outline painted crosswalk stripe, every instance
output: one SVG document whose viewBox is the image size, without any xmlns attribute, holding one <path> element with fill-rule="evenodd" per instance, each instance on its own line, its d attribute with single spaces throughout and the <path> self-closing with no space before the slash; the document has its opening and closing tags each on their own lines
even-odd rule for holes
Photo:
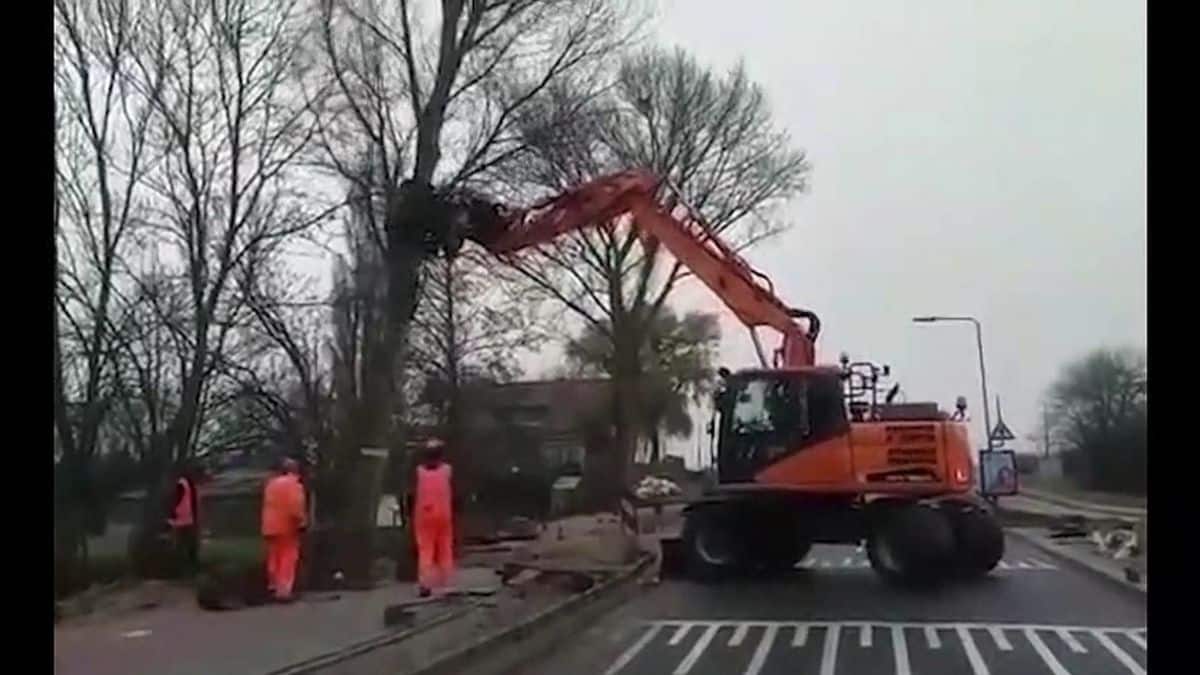
<svg viewBox="0 0 1200 675">
<path fill-rule="evenodd" d="M 825 637 L 820 670 L 820 675 L 834 675 L 836 667 L 836 660 L 840 631 L 840 625 L 833 624 L 826 627 Z"/>
<path fill-rule="evenodd" d="M 720 625 L 718 624 L 713 624 L 708 626 L 704 633 L 700 637 L 686 656 L 680 663 L 673 672 L 674 675 L 684 675 L 689 672 L 702 655 L 705 650 L 714 637 Z"/>
<path fill-rule="evenodd" d="M 800 563 L 800 567 L 807 569 L 811 569 L 816 563 L 815 559 L 811 558 L 807 558 Z"/>
<path fill-rule="evenodd" d="M 983 660 L 981 655 L 970 634 L 966 627 L 958 626 L 956 631 L 972 668 L 974 675 L 990 675 L 990 672 Z"/>
<path fill-rule="evenodd" d="M 627 665 L 630 662 L 658 635 L 662 627 L 661 625 L 651 625 L 638 640 L 619 656 L 617 660 L 605 671 L 604 675 L 614 675 Z"/>
<path fill-rule="evenodd" d="M 860 633 L 860 639 L 859 643 L 861 647 L 867 648 L 872 646 L 873 630 L 872 625 L 868 624 L 860 627 L 859 631 Z"/>
<path fill-rule="evenodd" d="M 1070 673 L 1057 659 L 1033 628 L 1027 628 L 1024 632 L 1027 639 L 1049 669 L 1053 675 L 1070 675 Z"/>
<path fill-rule="evenodd" d="M 925 636 L 929 649 L 941 649 L 941 641 L 936 628 L 931 626 L 926 626 L 924 629 Z"/>
<path fill-rule="evenodd" d="M 802 647 L 806 645 L 809 629 L 807 625 L 796 625 L 795 630 L 791 644 L 794 647 Z"/>
<path fill-rule="evenodd" d="M 997 567 L 999 569 L 1003 569 L 1005 570 L 1010 569 L 1011 566 L 1007 563 L 1007 561 L 1002 560 L 998 562 Z"/>
<path fill-rule="evenodd" d="M 896 675 L 911 675 L 911 671 L 908 656 L 907 645 L 902 627 L 898 626 L 891 626 L 891 640 L 893 648 Z"/>
<path fill-rule="evenodd" d="M 682 641 L 690 630 L 693 625 L 689 623 L 686 623 L 679 626 L 667 643 L 671 646 L 676 646 Z"/>
<path fill-rule="evenodd" d="M 745 675 L 757 675 L 764 665 L 778 630 L 778 626 L 774 625 L 769 625 L 765 629 L 762 637 L 745 672 Z"/>
<path fill-rule="evenodd" d="M 1059 569 L 1055 565 L 1035 558 L 1031 558 L 1030 561 L 1034 566 L 1040 569 L 1053 570 Z"/>
<path fill-rule="evenodd" d="M 1102 632 L 1098 630 L 1093 630 L 1092 633 L 1101 644 L 1119 661 L 1132 673 L 1136 675 L 1145 675 L 1146 671 L 1133 658 Z"/>
<path fill-rule="evenodd" d="M 1125 634 L 1128 638 L 1142 649 L 1147 650 L 1147 642 L 1145 638 L 1140 635 L 1137 631 L 1127 631 Z"/>
<path fill-rule="evenodd" d="M 1018 561 L 1017 565 L 1018 565 L 1019 568 L 1024 569 L 1033 569 L 1033 566 L 1028 563 L 1024 561 Z"/>
<path fill-rule="evenodd" d="M 1067 629 L 1059 629 L 1055 631 L 1061 640 L 1068 645 L 1072 652 L 1079 653 L 1087 653 L 1086 649 Z"/>
<path fill-rule="evenodd" d="M 1004 634 L 1003 630 L 997 627 L 990 627 L 988 630 L 998 649 L 1005 651 L 1011 651 L 1013 647 Z"/>
<path fill-rule="evenodd" d="M 727 644 L 731 647 L 736 647 L 741 645 L 747 634 L 751 625 L 744 623 L 738 625 Z"/>
</svg>

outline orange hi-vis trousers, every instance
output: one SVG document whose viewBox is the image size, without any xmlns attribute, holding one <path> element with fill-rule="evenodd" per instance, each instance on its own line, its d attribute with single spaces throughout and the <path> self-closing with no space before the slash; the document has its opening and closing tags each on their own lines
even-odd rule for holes
<svg viewBox="0 0 1200 675">
<path fill-rule="evenodd" d="M 418 557 L 418 582 L 422 587 L 431 589 L 445 587 L 452 583 L 454 571 L 453 535 L 452 521 L 450 518 L 418 516 L 415 522 L 415 529 Z"/>
<path fill-rule="evenodd" d="M 273 591 L 276 598 L 285 599 L 291 596 L 295 580 L 301 545 L 301 538 L 297 535 L 279 535 L 266 537 L 267 551 L 267 557 L 266 562 L 269 588 Z"/>
</svg>

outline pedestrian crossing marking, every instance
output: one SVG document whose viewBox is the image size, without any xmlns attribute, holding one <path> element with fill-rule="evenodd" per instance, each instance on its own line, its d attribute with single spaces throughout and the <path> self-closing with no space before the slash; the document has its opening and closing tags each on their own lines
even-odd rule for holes
<svg viewBox="0 0 1200 675">
<path fill-rule="evenodd" d="M 1005 651 L 1011 651 L 1013 648 L 1011 644 L 1007 639 L 1002 630 L 996 627 L 991 627 L 988 630 L 998 649 Z"/>
<path fill-rule="evenodd" d="M 795 631 L 791 645 L 794 647 L 804 647 L 807 641 L 808 629 L 808 625 L 800 625 L 795 627 Z"/>
<path fill-rule="evenodd" d="M 1072 652 L 1079 653 L 1086 653 L 1087 651 L 1085 647 L 1074 638 L 1068 630 L 1064 629 L 1060 629 L 1055 632 L 1065 642 Z"/>
<path fill-rule="evenodd" d="M 800 569 L 869 569 L 870 561 L 862 557 L 849 556 L 839 559 L 832 560 L 828 558 L 809 556 L 795 565 Z M 1060 569 L 1057 565 L 1033 558 L 1018 560 L 1000 560 L 996 566 L 996 570 L 1013 571 L 1036 571 L 1040 570 L 1051 571 Z"/>
<path fill-rule="evenodd" d="M 1044 662 L 1054 675 L 1070 675 L 1069 671 L 1061 664 L 1051 651 L 1041 639 L 1035 630 L 1028 628 L 1023 631 L 1027 639 Z"/>
<path fill-rule="evenodd" d="M 1115 643 L 1106 635 L 1098 632 L 1095 636 L 1102 645 L 1120 662 L 1135 675 L 1145 675 L 1146 671 L 1127 653 Z"/>
<path fill-rule="evenodd" d="M 834 675 L 836 664 L 836 658 L 840 634 L 841 624 L 833 624 L 826 628 L 824 645 L 820 669 L 820 675 Z"/>
<path fill-rule="evenodd" d="M 1133 675 L 1145 675 L 1145 668 L 1127 651 L 1133 645 L 1145 652 L 1148 632 L 1145 627 L 1105 627 L 1002 623 L 936 622 L 722 620 L 705 621 L 664 620 L 643 622 L 648 628 L 605 670 L 605 675 L 614 675 L 626 668 L 666 629 L 671 629 L 665 643 L 671 646 L 679 645 L 690 635 L 700 633 L 673 671 L 673 675 L 686 675 L 694 669 L 712 645 L 720 628 L 732 629 L 731 638 L 714 648 L 737 647 L 749 640 L 758 640 L 742 675 L 759 675 L 766 665 L 776 640 L 791 633 L 790 645 L 795 648 L 805 647 L 812 629 L 822 629 L 819 674 L 826 675 L 838 674 L 838 656 L 847 649 L 873 649 L 875 630 L 879 628 L 890 643 L 895 674 L 906 675 L 912 674 L 907 631 L 918 631 L 930 650 L 941 650 L 943 641 L 938 631 L 945 631 L 962 646 L 961 657 L 949 652 L 945 658 L 965 658 L 968 666 L 961 671 L 979 675 L 992 675 L 977 641 L 979 634 L 987 633 L 1000 652 L 1032 651 L 1052 675 L 1070 675 L 1070 671 L 1048 643 L 1055 640 L 1073 654 L 1089 653 L 1078 637 L 1084 634 Z M 855 647 L 841 645 L 843 629 L 859 632 Z M 1112 639 L 1117 635 L 1128 640 L 1125 647 Z"/>
<path fill-rule="evenodd" d="M 752 657 L 750 664 L 747 668 L 745 675 L 758 675 L 765 663 L 777 633 L 779 627 L 772 625 L 765 628 L 763 635 Z"/>
<path fill-rule="evenodd" d="M 936 627 L 930 626 L 925 626 L 924 631 L 929 649 L 940 649 L 941 647 L 940 637 L 938 635 Z"/>
<path fill-rule="evenodd" d="M 974 675 L 990 675 L 990 672 L 972 639 L 971 635 L 967 628 L 960 626 L 955 629 L 959 639 L 963 646 L 970 665 L 971 664 Z"/>
</svg>

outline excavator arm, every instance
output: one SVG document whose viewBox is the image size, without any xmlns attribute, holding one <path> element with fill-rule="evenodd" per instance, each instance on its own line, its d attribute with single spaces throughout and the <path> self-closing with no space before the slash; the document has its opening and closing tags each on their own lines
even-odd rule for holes
<svg viewBox="0 0 1200 675">
<path fill-rule="evenodd" d="M 820 330 L 819 318 L 810 311 L 790 307 L 778 298 L 768 277 L 752 268 L 739 254 L 717 236 L 671 186 L 645 170 L 629 170 L 593 180 L 529 208 L 516 210 L 494 207 L 485 218 L 477 207 L 468 210 L 465 236 L 504 260 L 527 248 L 544 244 L 571 232 L 591 226 L 606 226 L 627 219 L 646 243 L 659 242 L 726 304 L 751 333 L 762 367 L 806 367 L 815 363 L 815 342 Z M 755 330 L 766 325 L 782 334 L 781 344 L 774 354 L 774 364 L 768 364 Z"/>
</svg>

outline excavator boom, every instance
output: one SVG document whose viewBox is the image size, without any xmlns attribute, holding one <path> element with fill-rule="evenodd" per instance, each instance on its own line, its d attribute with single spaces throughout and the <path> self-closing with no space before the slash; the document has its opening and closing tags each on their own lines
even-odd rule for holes
<svg viewBox="0 0 1200 675">
<path fill-rule="evenodd" d="M 770 279 L 750 266 L 735 250 L 719 238 L 672 186 L 647 171 L 630 170 L 595 179 L 527 209 L 508 211 L 490 223 L 477 223 L 467 236 L 501 258 L 507 258 L 524 249 L 544 244 L 561 236 L 590 226 L 607 227 L 625 221 L 632 225 L 649 248 L 661 244 L 710 289 L 714 292 L 750 331 L 763 366 L 794 368 L 815 365 L 815 341 L 820 330 L 819 318 L 810 311 L 790 307 L 777 297 Z M 760 347 L 754 330 L 764 325 L 780 332 L 783 338 L 770 365 Z M 796 319 L 805 319 L 807 326 L 800 325 Z"/>
</svg>

